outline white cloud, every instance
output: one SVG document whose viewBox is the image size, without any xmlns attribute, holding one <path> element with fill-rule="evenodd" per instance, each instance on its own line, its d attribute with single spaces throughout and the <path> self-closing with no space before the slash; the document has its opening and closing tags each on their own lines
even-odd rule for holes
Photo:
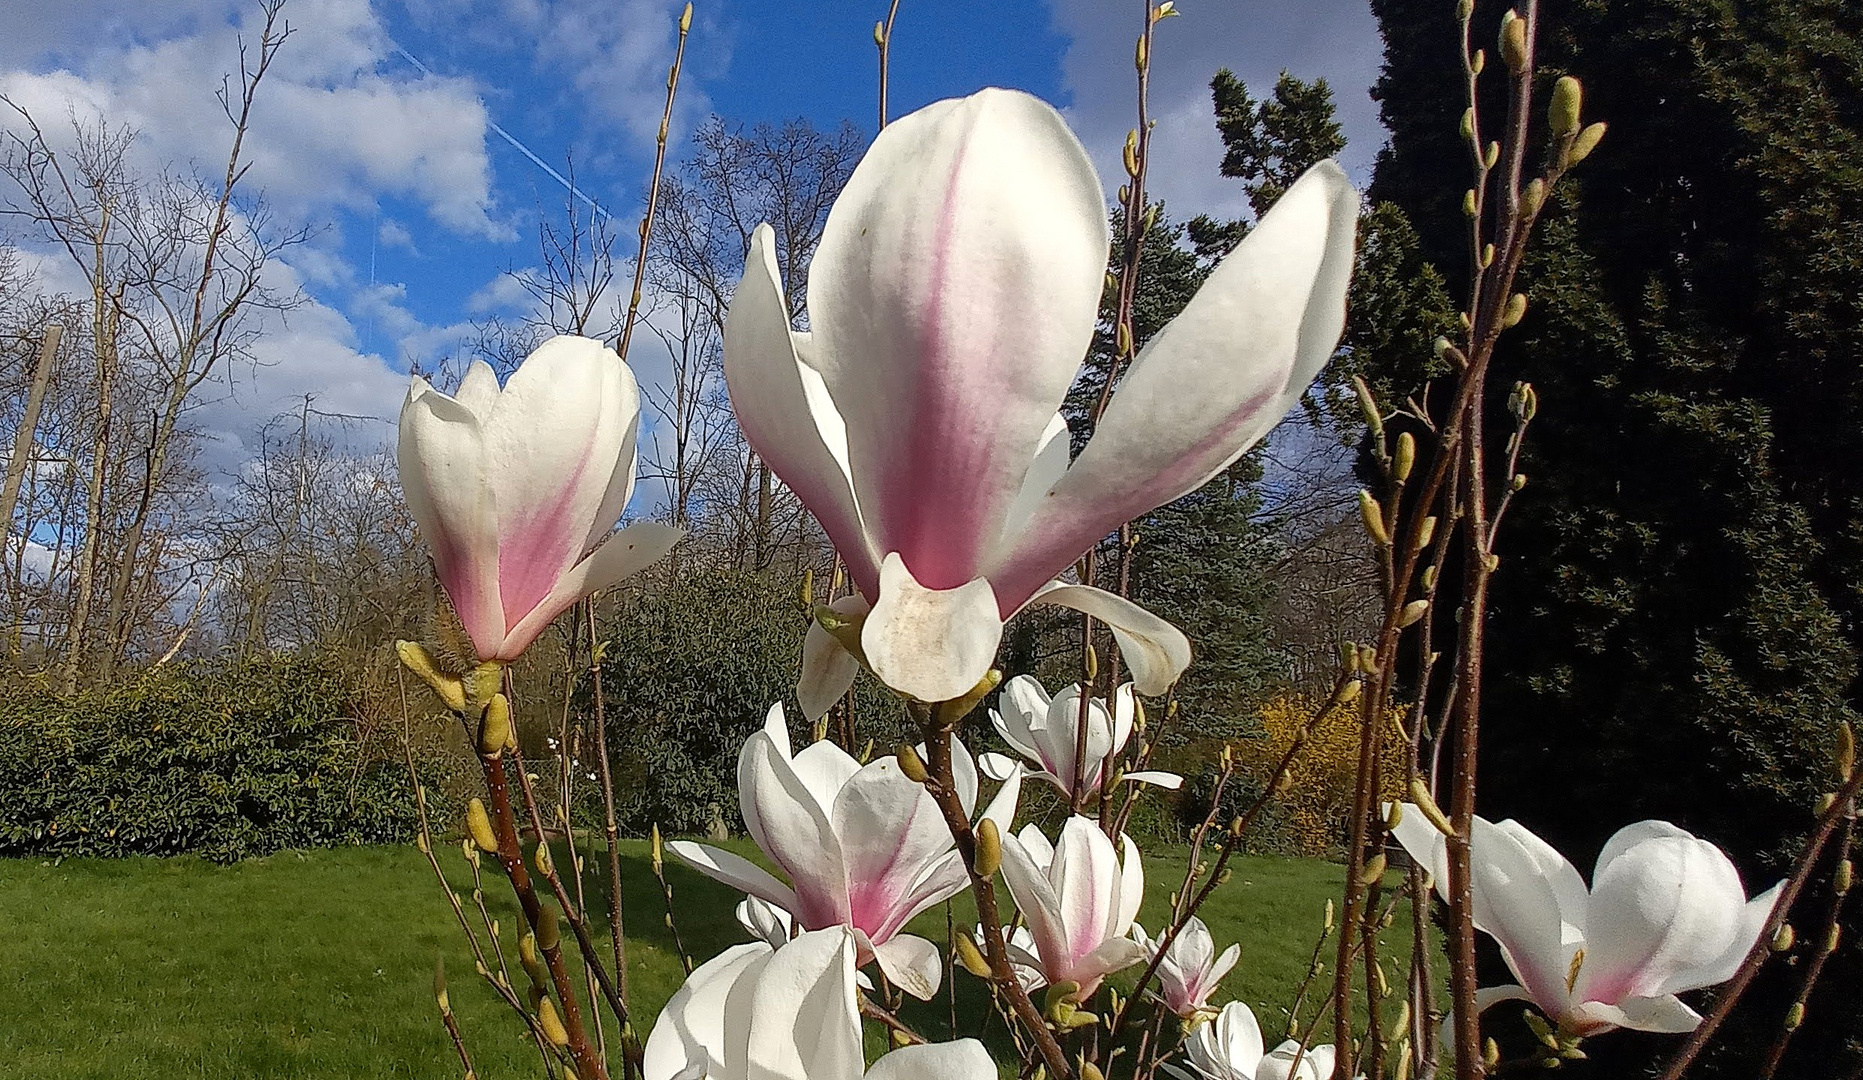
<svg viewBox="0 0 1863 1080">
<path fill-rule="evenodd" d="M 1165 200 L 1175 220 L 1204 212 L 1231 217 L 1245 216 L 1248 207 L 1239 182 L 1219 175 L 1223 147 L 1216 132 L 1208 83 L 1218 68 L 1231 68 L 1258 99 L 1269 92 L 1282 69 L 1306 80 L 1324 76 L 1330 83 L 1349 145 L 1343 162 L 1358 183 L 1368 182 L 1371 162 L 1385 138 L 1368 92 L 1381 63 L 1381 45 L 1368 0 L 1310 0 L 1294 4 L 1264 0 L 1178 0 L 1183 16 L 1163 21 L 1155 31 L 1150 102 L 1154 120 L 1148 183 L 1152 194 Z M 1095 160 L 1109 191 L 1122 182 L 1121 147 L 1136 118 L 1133 52 L 1142 16 L 1131 0 L 1049 0 L 1055 27 L 1071 39 L 1062 67 L 1073 100 L 1066 114 Z"/>
<path fill-rule="evenodd" d="M 400 248 L 414 254 L 419 254 L 412 235 L 405 225 L 392 218 L 383 218 L 377 229 L 377 241 L 384 248 Z"/>
</svg>

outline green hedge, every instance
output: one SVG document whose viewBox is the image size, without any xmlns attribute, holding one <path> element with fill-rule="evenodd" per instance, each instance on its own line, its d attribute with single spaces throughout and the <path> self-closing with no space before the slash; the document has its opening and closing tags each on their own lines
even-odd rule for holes
<svg viewBox="0 0 1863 1080">
<path fill-rule="evenodd" d="M 15 693 L 0 701 L 0 856 L 95 856 L 195 854 L 223 862 L 285 849 L 409 840 L 417 829 L 411 792 L 399 760 L 371 750 L 360 735 L 353 691 L 336 673 L 311 660 L 271 660 L 237 664 L 185 665 L 67 697 Z"/>
</svg>

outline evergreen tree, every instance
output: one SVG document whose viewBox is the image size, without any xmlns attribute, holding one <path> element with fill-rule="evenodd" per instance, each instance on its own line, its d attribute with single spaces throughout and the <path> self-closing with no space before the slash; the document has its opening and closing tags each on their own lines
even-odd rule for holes
<svg viewBox="0 0 1863 1080">
<path fill-rule="evenodd" d="M 1584 865 L 1612 830 L 1643 817 L 1667 818 L 1729 848 L 1757 892 L 1785 869 L 1829 779 L 1835 725 L 1850 714 L 1863 600 L 1863 488 L 1851 476 L 1863 424 L 1863 8 L 1835 0 L 1779 0 L 1737 6 L 1712 0 L 1588 0 L 1553 8 L 1541 41 L 1544 74 L 1574 73 L 1585 81 L 1588 114 L 1610 121 L 1610 134 L 1553 208 L 1525 270 L 1530 314 L 1497 353 L 1494 381 L 1532 380 L 1542 402 L 1523 465 L 1531 480 L 1502 533 L 1491 610 L 1484 714 L 1483 813 L 1518 817 Z M 1441 269 L 1450 296 L 1466 288 L 1466 230 L 1459 203 L 1470 179 L 1456 125 L 1464 103 L 1453 5 L 1426 0 L 1373 0 L 1386 43 L 1386 67 L 1375 92 L 1392 135 L 1371 191 L 1415 222 L 1418 255 Z M 1861 921 L 1855 914 L 1780 1076 L 1852 1075 L 1863 1061 Z M 1750 1077 L 1776 1034 L 1796 975 L 1776 964 L 1694 1076 Z M 1592 1059 L 1573 1075 L 1628 1076 L 1672 1050 L 1674 1039 L 1619 1034 L 1586 1045 Z M 1369 357 L 1394 389 L 1414 381 L 1398 351 Z M 1496 27 L 1502 6 L 1481 2 L 1475 25 Z"/>
</svg>

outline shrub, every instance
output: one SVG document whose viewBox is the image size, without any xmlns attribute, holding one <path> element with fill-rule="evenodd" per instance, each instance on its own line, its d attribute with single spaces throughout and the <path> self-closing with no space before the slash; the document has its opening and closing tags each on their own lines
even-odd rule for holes
<svg viewBox="0 0 1863 1080">
<path fill-rule="evenodd" d="M 0 856 L 98 856 L 196 854 L 222 863 L 284 849 L 408 840 L 416 831 L 412 797 L 400 763 L 372 752 L 361 735 L 352 692 L 334 672 L 314 661 L 270 660 L 243 663 L 182 665 L 68 697 L 15 695 L 0 705 Z"/>
</svg>

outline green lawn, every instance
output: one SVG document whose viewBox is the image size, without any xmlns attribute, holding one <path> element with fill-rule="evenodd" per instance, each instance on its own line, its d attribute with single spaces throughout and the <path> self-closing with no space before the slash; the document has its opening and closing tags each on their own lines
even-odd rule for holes
<svg viewBox="0 0 1863 1080">
<path fill-rule="evenodd" d="M 490 990 L 478 981 L 443 895 L 414 848 L 373 848 L 283 854 L 224 867 L 189 858 L 0 862 L 0 929 L 5 951 L 0 973 L 0 1076 L 8 1078 L 109 1078 L 113 1080 L 454 1078 L 461 1072 L 439 1022 L 429 986 L 436 954 L 445 956 L 454 1006 L 483 1080 L 539 1076 L 534 1050 Z M 1318 861 L 1247 858 L 1204 910 L 1219 943 L 1241 940 L 1244 956 L 1224 988 L 1251 1003 L 1271 1034 L 1277 1032 L 1310 956 L 1325 899 L 1338 891 L 1340 868 Z M 624 868 L 633 997 L 640 1016 L 655 1014 L 682 978 L 643 844 L 633 844 Z M 745 936 L 730 915 L 737 896 L 668 859 L 682 935 L 699 962 Z M 1182 858 L 1148 858 L 1146 924 L 1154 929 L 1183 871 Z M 501 880 L 488 880 L 487 896 L 511 950 L 517 917 Z M 907 1016 L 934 1037 L 945 1037 L 948 1009 L 942 997 L 934 1007 L 911 1008 Z M 464 860 L 450 847 L 441 856 L 461 893 L 470 890 Z M 942 942 L 943 909 L 923 917 L 916 931 Z M 965 992 L 960 1011 L 972 1016 L 982 997 Z M 961 990 L 976 991 L 978 982 L 960 973 Z"/>
</svg>

